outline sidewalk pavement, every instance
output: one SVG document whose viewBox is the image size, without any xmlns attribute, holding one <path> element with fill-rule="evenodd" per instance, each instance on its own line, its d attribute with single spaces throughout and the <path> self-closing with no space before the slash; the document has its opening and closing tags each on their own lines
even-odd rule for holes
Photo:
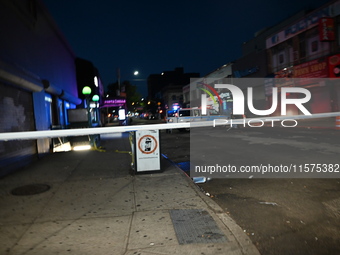
<svg viewBox="0 0 340 255">
<path fill-rule="evenodd" d="M 130 175 L 131 156 L 126 152 L 131 150 L 126 134 L 102 135 L 102 144 L 106 149 L 105 153 L 98 150 L 56 153 L 44 157 L 25 169 L 0 179 L 0 254 L 13 255 L 23 254 L 27 255 L 72 254 L 122 254 L 126 255 L 139 254 L 248 254 L 260 254 L 249 238 L 237 224 L 214 202 L 208 197 L 180 170 L 165 159 L 162 159 L 162 173 Z M 33 195 L 14 195 L 10 192 L 19 187 L 32 184 L 44 184 L 51 188 L 47 191 Z M 31 186 L 22 192 L 37 191 L 38 186 Z"/>
</svg>

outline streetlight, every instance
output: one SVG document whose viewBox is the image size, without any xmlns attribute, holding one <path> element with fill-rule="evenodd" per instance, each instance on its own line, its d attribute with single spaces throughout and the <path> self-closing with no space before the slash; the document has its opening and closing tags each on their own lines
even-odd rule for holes
<svg viewBox="0 0 340 255">
<path fill-rule="evenodd" d="M 92 101 L 97 102 L 99 101 L 99 96 L 98 95 L 94 95 L 92 98 Z"/>
<path fill-rule="evenodd" d="M 98 95 L 94 95 L 92 98 L 92 101 L 96 102 L 95 103 L 95 119 L 96 123 L 100 124 L 99 123 L 99 119 L 98 108 L 97 104 L 99 100 L 99 96 Z"/>
<path fill-rule="evenodd" d="M 90 87 L 89 86 L 85 86 L 82 90 L 82 94 L 85 95 L 86 101 L 87 112 L 88 118 L 88 127 L 91 127 L 91 123 L 90 106 L 89 97 L 91 93 L 92 92 Z"/>
<path fill-rule="evenodd" d="M 89 86 L 85 86 L 82 90 L 82 94 L 86 95 L 86 96 L 91 94 L 92 91 L 90 87 Z"/>
</svg>

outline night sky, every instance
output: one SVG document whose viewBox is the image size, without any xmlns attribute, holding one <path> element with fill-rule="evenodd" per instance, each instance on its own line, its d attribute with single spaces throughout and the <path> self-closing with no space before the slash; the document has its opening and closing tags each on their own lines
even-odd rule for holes
<svg viewBox="0 0 340 255">
<path fill-rule="evenodd" d="M 73 50 L 76 56 L 91 61 L 99 70 L 104 86 L 117 81 L 117 68 L 121 69 L 121 80 L 130 80 L 146 97 L 146 79 L 151 74 L 174 70 L 175 67 L 183 67 L 185 72 L 198 72 L 203 76 L 223 65 L 237 59 L 241 56 L 241 45 L 254 37 L 254 33 L 266 27 L 272 26 L 295 13 L 305 8 L 316 8 L 330 1 L 325 0 L 259 0 L 255 1 L 243 0 L 165 0 L 95 0 L 42 0 L 48 9 Z M 140 71 L 138 77 L 133 75 L 134 70 Z"/>
</svg>

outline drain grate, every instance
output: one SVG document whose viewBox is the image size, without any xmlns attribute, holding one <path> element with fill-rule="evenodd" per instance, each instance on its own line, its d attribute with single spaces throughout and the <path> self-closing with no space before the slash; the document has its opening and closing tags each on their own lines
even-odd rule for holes
<svg viewBox="0 0 340 255">
<path fill-rule="evenodd" d="M 218 243 L 225 242 L 228 240 L 225 236 L 217 226 L 215 221 L 207 211 L 198 209 L 178 209 L 174 210 L 170 210 L 170 214 L 175 231 L 179 244 L 204 243 Z"/>
<path fill-rule="evenodd" d="M 12 195 L 21 196 L 25 196 L 39 194 L 48 191 L 50 188 L 50 186 L 46 184 L 28 184 L 30 185 L 26 185 L 18 187 L 12 190 L 11 193 Z"/>
</svg>

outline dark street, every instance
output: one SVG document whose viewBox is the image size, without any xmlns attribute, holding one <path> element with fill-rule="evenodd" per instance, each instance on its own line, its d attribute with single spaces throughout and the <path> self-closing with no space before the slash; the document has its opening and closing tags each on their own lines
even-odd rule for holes
<svg viewBox="0 0 340 255">
<path fill-rule="evenodd" d="M 291 174 L 285 178 L 216 178 L 212 176 L 212 180 L 199 185 L 226 213 L 230 215 L 251 239 L 262 254 L 340 254 L 340 226 L 339 222 L 340 212 L 340 179 L 331 178 L 327 179 L 319 178 L 295 178 Z M 297 163 L 301 160 L 313 162 L 330 162 L 339 164 L 339 147 L 340 133 L 335 130 L 306 129 L 262 128 L 253 129 L 248 128 L 239 130 L 233 129 L 224 133 L 225 138 L 232 144 L 232 149 L 225 152 L 225 157 L 235 164 L 240 162 L 244 165 L 251 165 L 255 163 L 275 162 L 279 164 Z M 171 134 L 161 133 L 163 153 L 176 163 L 188 161 L 190 157 L 190 138 L 193 134 L 175 131 Z M 204 148 L 210 150 L 209 157 L 213 152 L 213 147 L 209 147 L 210 134 L 209 139 L 205 136 Z M 199 131 L 190 132 L 196 135 Z M 212 159 L 207 160 L 212 163 Z"/>
</svg>

